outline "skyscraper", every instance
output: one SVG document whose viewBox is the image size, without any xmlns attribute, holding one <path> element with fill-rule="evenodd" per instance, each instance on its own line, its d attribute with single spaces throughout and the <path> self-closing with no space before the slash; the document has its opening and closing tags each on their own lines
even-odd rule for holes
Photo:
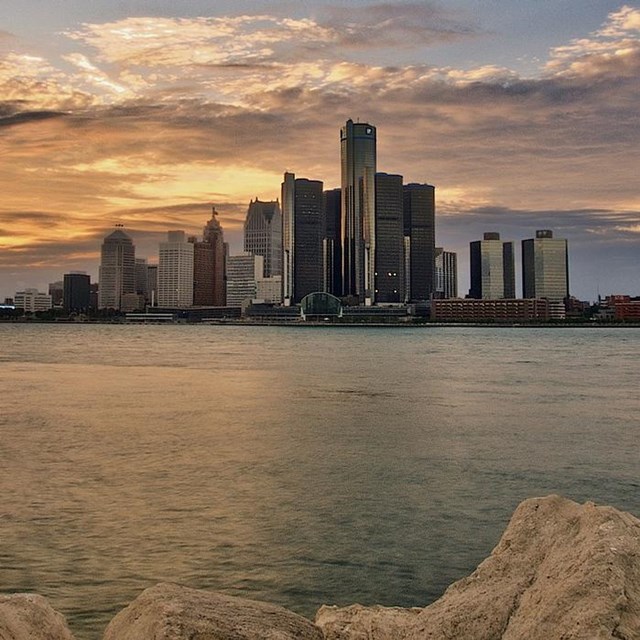
<svg viewBox="0 0 640 640">
<path fill-rule="evenodd" d="M 217 217 L 218 213 L 214 207 L 212 207 L 212 216 L 205 226 L 203 233 L 203 240 L 213 246 L 214 260 L 213 302 L 214 306 L 224 306 L 226 302 L 225 269 L 225 261 L 227 253 L 227 246 L 224 240 L 224 236 L 222 227 Z"/>
<path fill-rule="evenodd" d="M 99 270 L 99 300 L 98 305 L 100 309 L 121 309 L 123 296 L 135 293 L 135 249 L 131 237 L 124 232 L 120 224 L 116 229 L 104 239 L 101 250 L 101 262 Z"/>
<path fill-rule="evenodd" d="M 186 240 L 184 231 L 169 231 L 167 241 L 160 243 L 159 252 L 158 277 L 158 306 L 163 307 L 190 307 L 193 303 L 193 283 L 194 251 L 193 244 Z"/>
<path fill-rule="evenodd" d="M 409 275 L 407 279 L 409 284 L 409 300 L 414 301 L 424 301 L 430 299 L 435 289 L 435 187 L 431 185 L 411 183 L 404 186 L 404 224 L 405 246 L 409 268 Z"/>
<path fill-rule="evenodd" d="M 375 228 L 376 232 L 375 247 L 375 287 L 373 299 L 377 303 L 403 303 L 405 298 L 404 258 L 403 181 L 402 175 L 394 175 L 378 172 L 375 176 Z"/>
<path fill-rule="evenodd" d="M 435 290 L 434 297 L 442 299 L 450 299 L 458 297 L 457 262 L 457 254 L 437 247 L 435 250 Z"/>
<path fill-rule="evenodd" d="M 282 274 L 282 217 L 279 202 L 275 201 L 264 202 L 257 199 L 250 202 L 244 226 L 244 251 L 264 257 L 264 278 Z"/>
<path fill-rule="evenodd" d="M 323 290 L 324 284 L 322 251 L 324 231 L 323 198 L 323 182 L 301 178 L 296 179 L 294 174 L 286 172 L 282 185 L 283 229 L 283 296 L 285 305 L 298 303 L 307 294 Z"/>
<path fill-rule="evenodd" d="M 205 226 L 203 232 L 203 240 L 192 239 L 194 250 L 193 295 L 193 304 L 197 306 L 226 306 L 225 261 L 225 248 L 223 230 L 217 218 L 218 213 L 213 206 L 212 216 Z"/>
<path fill-rule="evenodd" d="M 135 293 L 144 297 L 145 301 L 149 301 L 148 290 L 148 276 L 147 278 L 148 264 L 146 258 L 135 258 Z"/>
<path fill-rule="evenodd" d="M 535 238 L 522 240 L 523 292 L 523 298 L 547 298 L 551 300 L 563 300 L 569 296 L 568 257 L 568 245 L 566 239 L 553 238 L 553 232 L 549 230 L 537 230 Z"/>
<path fill-rule="evenodd" d="M 323 196 L 324 226 L 323 251 L 323 259 L 324 285 L 323 290 L 338 297 L 342 296 L 342 260 L 341 219 L 341 189 L 324 190 Z"/>
<path fill-rule="evenodd" d="M 342 198 L 341 206 L 342 214 L 342 267 L 343 292 L 344 296 L 356 296 L 360 302 L 371 304 L 374 298 L 375 248 L 375 184 L 376 162 L 376 128 L 368 123 L 354 123 L 350 118 L 341 130 L 341 176 Z"/>
<path fill-rule="evenodd" d="M 483 234 L 483 240 L 474 241 L 470 243 L 470 285 L 469 297 L 476 299 L 515 299 L 515 272 L 513 242 L 500 241 L 500 234 L 495 232 L 488 232 Z"/>
</svg>

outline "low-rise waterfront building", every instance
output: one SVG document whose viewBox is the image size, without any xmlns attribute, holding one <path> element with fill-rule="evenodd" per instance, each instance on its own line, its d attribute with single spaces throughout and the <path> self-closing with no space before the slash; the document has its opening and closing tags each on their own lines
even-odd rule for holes
<svg viewBox="0 0 640 640">
<path fill-rule="evenodd" d="M 431 300 L 431 320 L 441 322 L 465 322 L 472 323 L 495 322 L 544 322 L 551 319 L 550 304 L 547 299 L 461 299 Z"/>
<path fill-rule="evenodd" d="M 23 291 L 16 292 L 14 298 L 14 304 L 16 309 L 20 309 L 24 311 L 24 313 L 34 313 L 40 311 L 46 311 L 52 309 L 52 296 L 49 294 L 41 292 L 34 288 L 28 288 Z"/>
</svg>

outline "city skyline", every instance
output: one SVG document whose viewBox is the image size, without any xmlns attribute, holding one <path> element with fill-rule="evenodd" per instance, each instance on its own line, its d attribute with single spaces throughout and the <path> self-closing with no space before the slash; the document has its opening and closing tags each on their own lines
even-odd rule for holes
<svg viewBox="0 0 640 640">
<path fill-rule="evenodd" d="M 250 199 L 276 200 L 284 170 L 324 181 L 325 190 L 340 186 L 339 127 L 349 118 L 374 124 L 378 131 L 378 171 L 404 175 L 406 181 L 435 184 L 438 190 L 436 244 L 459 254 L 460 293 L 468 289 L 468 243 L 495 228 L 505 240 L 518 241 L 548 227 L 571 244 L 571 292 L 584 300 L 615 292 L 640 293 L 640 206 L 637 187 L 638 93 L 640 70 L 640 9 L 628 3 L 547 1 L 542 8 L 517 0 L 508 6 L 459 0 L 451 3 L 361 2 L 288 4 L 264 3 L 258 15 L 249 3 L 183 2 L 176 8 L 166 2 L 92 3 L 91 8 L 73 0 L 53 11 L 32 0 L 21 7 L 0 8 L 0 81 L 5 99 L 0 104 L 4 161 L 0 177 L 5 195 L 0 211 L 0 295 L 7 296 L 29 286 L 43 288 L 65 271 L 84 270 L 97 279 L 100 241 L 115 223 L 124 224 L 143 256 L 151 256 L 168 229 L 196 231 L 210 202 L 216 204 L 233 254 L 241 250 L 243 219 Z"/>
</svg>

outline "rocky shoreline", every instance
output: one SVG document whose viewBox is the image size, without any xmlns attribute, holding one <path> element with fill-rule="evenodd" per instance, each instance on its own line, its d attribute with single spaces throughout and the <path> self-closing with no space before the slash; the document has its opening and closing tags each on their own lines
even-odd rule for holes
<svg viewBox="0 0 640 640">
<path fill-rule="evenodd" d="M 424 608 L 404 608 L 353 605 L 346 607 L 324 606 L 319 609 L 313 622 L 278 606 L 165 583 L 150 588 L 114 617 L 106 629 L 102 640 L 487 640 L 640 640 L 640 520 L 627 513 L 588 502 L 582 505 L 558 496 L 528 499 L 518 506 L 494 551 L 469 576 L 452 584 L 439 600 Z M 0 595 L 0 640 L 75 640 L 62 615 L 54 610 L 43 597 L 32 594 Z"/>
</svg>

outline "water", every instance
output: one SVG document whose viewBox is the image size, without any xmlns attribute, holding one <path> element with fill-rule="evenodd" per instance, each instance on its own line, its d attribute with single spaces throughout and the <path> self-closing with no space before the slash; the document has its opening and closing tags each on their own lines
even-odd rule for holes
<svg viewBox="0 0 640 640">
<path fill-rule="evenodd" d="M 469 573 L 491 551 L 516 505 L 524 498 L 556 492 L 575 499 L 608 503 L 640 515 L 637 384 L 640 377 L 640 329 L 342 328 L 296 328 L 220 326 L 100 326 L 0 325 L 0 592 L 38 591 L 66 616 L 78 640 L 98 639 L 110 618 L 148 586 L 164 580 L 274 602 L 311 617 L 322 603 L 420 606 L 435 600 L 449 583 Z"/>
</svg>

